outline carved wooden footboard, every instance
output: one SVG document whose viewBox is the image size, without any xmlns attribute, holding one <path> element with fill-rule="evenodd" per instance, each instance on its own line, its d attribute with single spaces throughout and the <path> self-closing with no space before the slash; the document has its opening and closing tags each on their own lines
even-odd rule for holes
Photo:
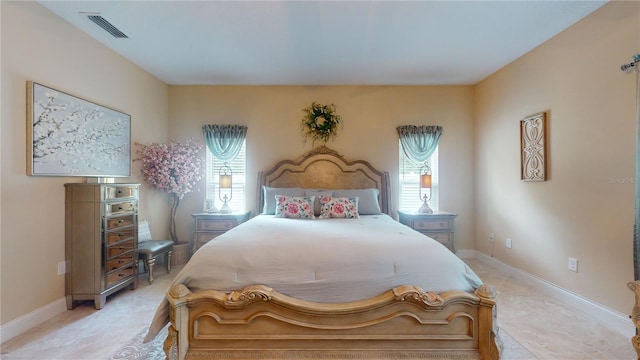
<svg viewBox="0 0 640 360">
<path fill-rule="evenodd" d="M 170 305 L 170 330 L 164 345 L 168 360 L 170 349 L 177 345 L 177 359 L 390 359 L 463 358 L 500 359 L 500 348 L 495 320 L 495 291 L 484 284 L 473 293 L 454 291 L 437 294 L 412 286 L 397 287 L 377 297 L 357 302 L 333 304 L 309 302 L 289 297 L 265 286 L 257 285 L 229 293 L 212 290 L 193 293 L 182 284 L 174 286 L 166 295 Z"/>
</svg>

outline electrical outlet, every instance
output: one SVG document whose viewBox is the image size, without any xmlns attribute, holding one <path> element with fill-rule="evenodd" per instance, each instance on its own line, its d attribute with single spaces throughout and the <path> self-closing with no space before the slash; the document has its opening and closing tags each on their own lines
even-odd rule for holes
<svg viewBox="0 0 640 360">
<path fill-rule="evenodd" d="M 512 247 L 512 239 L 510 238 L 506 238 L 505 244 L 508 249 L 511 249 Z"/>
<path fill-rule="evenodd" d="M 57 267 L 57 275 L 61 275 L 65 274 L 66 270 L 66 263 L 64 262 L 58 262 Z"/>
<path fill-rule="evenodd" d="M 569 258 L 568 261 L 568 269 L 571 271 L 578 272 L 578 260 L 574 258 Z"/>
<path fill-rule="evenodd" d="M 494 233 L 490 233 L 489 236 L 489 242 L 493 243 L 495 239 L 495 235 Z"/>
</svg>

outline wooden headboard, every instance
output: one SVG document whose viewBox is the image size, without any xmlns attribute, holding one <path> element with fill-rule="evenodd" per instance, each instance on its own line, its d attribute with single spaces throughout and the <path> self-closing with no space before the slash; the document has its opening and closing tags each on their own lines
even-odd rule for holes
<svg viewBox="0 0 640 360">
<path fill-rule="evenodd" d="M 380 208 L 383 213 L 389 214 L 390 208 L 389 173 L 380 171 L 373 167 L 369 162 L 362 160 L 349 161 L 335 151 L 325 146 L 321 146 L 304 155 L 297 160 L 284 160 L 279 162 L 271 169 L 258 173 L 257 204 L 256 214 L 262 213 L 264 198 L 263 186 L 283 188 L 296 187 L 308 189 L 356 189 L 377 188 L 379 192 L 379 198 Z"/>
</svg>

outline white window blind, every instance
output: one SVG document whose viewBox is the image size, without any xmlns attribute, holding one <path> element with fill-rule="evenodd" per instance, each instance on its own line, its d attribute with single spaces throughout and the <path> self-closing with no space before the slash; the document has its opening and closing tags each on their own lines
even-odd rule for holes
<svg viewBox="0 0 640 360">
<path fill-rule="evenodd" d="M 238 155 L 231 161 L 228 164 L 232 171 L 232 197 L 228 204 L 234 212 L 244 211 L 246 208 L 246 141 L 244 141 L 241 149 Z M 212 153 L 207 148 L 206 155 L 206 199 L 212 199 L 216 208 L 220 209 L 224 203 L 219 197 L 219 174 L 220 168 L 224 163 L 214 157 Z M 223 189 L 222 197 L 224 198 L 224 193 L 229 194 L 228 189 Z"/>
<path fill-rule="evenodd" d="M 420 165 L 416 165 L 407 158 L 399 141 L 399 186 L 400 190 L 399 209 L 408 212 L 417 211 L 421 206 L 423 201 L 420 197 L 419 180 L 420 182 Z M 426 192 L 430 198 L 429 205 L 434 211 L 438 209 L 438 149 L 436 148 L 430 159 L 432 178 L 432 186 L 431 190 L 423 189 L 422 195 Z"/>
</svg>

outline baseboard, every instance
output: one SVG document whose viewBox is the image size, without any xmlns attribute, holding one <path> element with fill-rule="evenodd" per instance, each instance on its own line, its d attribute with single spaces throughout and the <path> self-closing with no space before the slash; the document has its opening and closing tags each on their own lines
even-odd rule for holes
<svg viewBox="0 0 640 360">
<path fill-rule="evenodd" d="M 487 264 L 499 269 L 516 278 L 534 286 L 546 295 L 567 305 L 585 312 L 591 315 L 608 328 L 630 338 L 631 336 L 635 335 L 635 327 L 627 315 L 616 311 L 558 286 L 545 280 L 506 264 L 484 253 L 473 250 L 464 250 L 463 254 L 467 256 L 466 258 L 475 258 Z M 471 252 L 475 253 L 474 256 L 469 256 Z"/>
<path fill-rule="evenodd" d="M 0 326 L 0 343 L 7 341 L 48 320 L 67 310 L 66 305 L 66 298 L 62 298 L 53 302 L 31 312 Z"/>
<path fill-rule="evenodd" d="M 456 254 L 459 258 L 463 259 L 476 258 L 476 250 L 462 249 L 458 249 L 457 251 L 456 249 Z"/>
</svg>

